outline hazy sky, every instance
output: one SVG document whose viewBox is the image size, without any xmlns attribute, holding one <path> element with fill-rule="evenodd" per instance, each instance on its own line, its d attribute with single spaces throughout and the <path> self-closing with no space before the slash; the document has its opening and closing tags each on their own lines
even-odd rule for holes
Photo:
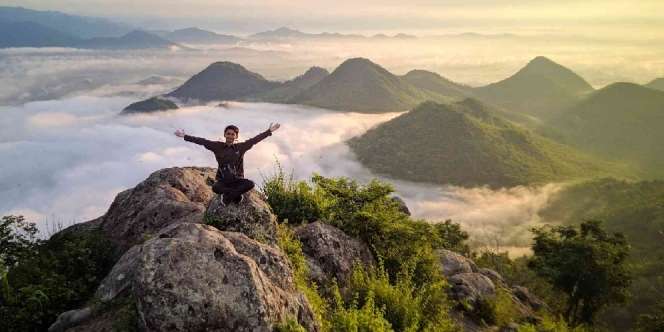
<svg viewBox="0 0 664 332">
<path fill-rule="evenodd" d="M 129 22 L 156 27 L 194 25 L 225 31 L 250 33 L 285 25 L 315 31 L 325 30 L 370 32 L 385 31 L 395 31 L 440 33 L 463 30 L 506 32 L 504 31 L 546 31 L 593 34 L 624 33 L 655 36 L 664 24 L 664 0 L 557 0 L 418 0 L 410 1 L 382 0 L 355 1 L 343 0 L 328 1 L 316 0 L 284 0 L 262 1 L 256 0 L 230 1 L 194 0 L 187 1 L 173 0 L 60 0 L 56 1 L 32 0 L 2 0 L 0 4 L 47 10 L 56 10 L 86 15 L 120 17 Z"/>
</svg>

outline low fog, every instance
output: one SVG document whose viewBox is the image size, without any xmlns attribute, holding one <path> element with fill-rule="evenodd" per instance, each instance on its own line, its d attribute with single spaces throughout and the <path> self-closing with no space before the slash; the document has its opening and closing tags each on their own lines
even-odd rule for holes
<svg viewBox="0 0 664 332">
<path fill-rule="evenodd" d="M 327 176 L 348 176 L 365 183 L 375 176 L 358 162 L 343 142 L 399 114 L 368 115 L 336 112 L 299 106 L 233 102 L 229 108 L 200 106 L 149 115 L 117 116 L 125 106 L 140 99 L 169 91 L 214 61 L 234 61 L 273 80 L 286 80 L 304 72 L 309 66 L 318 65 L 331 70 L 345 59 L 356 56 L 367 57 L 399 75 L 415 68 L 429 69 L 461 83 L 480 85 L 508 77 L 536 55 L 545 55 L 575 70 L 597 87 L 618 80 L 645 82 L 663 74 L 652 69 L 662 67 L 662 52 L 652 47 L 647 51 L 637 44 L 615 41 L 598 42 L 586 47 L 582 40 L 554 40 L 509 36 L 442 36 L 399 41 L 368 42 L 352 41 L 284 42 L 227 46 L 191 45 L 196 50 L 148 51 L 90 51 L 67 49 L 8 49 L 0 52 L 0 128 L 0 215 L 20 214 L 37 223 L 45 237 L 55 223 L 65 225 L 90 220 L 105 213 L 116 194 L 139 183 L 155 170 L 176 166 L 216 166 L 213 155 L 201 147 L 173 136 L 174 129 L 183 128 L 187 133 L 212 139 L 221 137 L 224 126 L 232 123 L 241 127 L 240 140 L 246 139 L 266 129 L 270 122 L 282 122 L 282 129 L 250 151 L 245 158 L 245 174 L 260 185 L 262 176 L 273 173 L 276 159 L 298 179 L 307 180 L 314 171 Z M 531 227 L 540 223 L 538 213 L 563 185 L 551 184 L 540 187 L 520 187 L 495 191 L 487 188 L 455 188 L 384 179 L 394 184 L 398 195 L 404 198 L 414 216 L 436 222 L 452 219 L 471 234 L 471 243 L 476 247 L 520 249 L 528 246 Z"/>
<path fill-rule="evenodd" d="M 599 87 L 618 81 L 644 83 L 663 75 L 664 48 L 655 43 L 621 38 L 611 39 L 599 39 L 585 36 L 565 37 L 549 34 L 533 35 L 496 35 L 462 34 L 457 35 L 426 36 L 415 39 L 355 39 L 289 40 L 265 42 L 246 41 L 235 45 L 186 45 L 193 49 L 137 51 L 106 51 L 57 48 L 34 48 L 0 49 L 0 80 L 4 83 L 0 88 L 0 105 L 17 105 L 34 100 L 49 100 L 82 95 L 110 96 L 129 95 L 138 99 L 168 91 L 213 62 L 222 60 L 236 62 L 272 80 L 287 80 L 302 73 L 312 66 L 321 66 L 331 71 L 344 60 L 353 57 L 366 57 L 399 75 L 414 69 L 431 70 L 460 83 L 477 86 L 501 80 L 513 74 L 535 56 L 543 55 L 570 68 L 584 77 L 594 86 Z M 137 84 L 142 80 L 155 75 L 164 79 L 155 84 Z"/>
<path fill-rule="evenodd" d="M 118 116 L 120 109 L 135 99 L 124 97 L 100 97 L 84 96 L 1 108 L 0 158 L 4 161 L 0 166 L 0 215 L 20 214 L 37 223 L 44 234 L 48 234 L 56 224 L 67 225 L 92 219 L 105 213 L 117 192 L 134 186 L 155 170 L 176 166 L 217 166 L 213 155 L 202 147 L 182 140 L 173 135 L 176 128 L 184 128 L 188 134 L 219 140 L 226 124 L 237 124 L 240 128 L 240 139 L 244 140 L 266 129 L 270 122 L 281 122 L 283 128 L 248 152 L 245 158 L 245 174 L 260 185 L 263 177 L 275 172 L 276 160 L 297 179 L 308 180 L 314 171 L 326 176 L 348 176 L 364 183 L 375 177 L 356 160 L 343 141 L 399 114 L 396 113 L 375 115 L 336 112 L 299 106 L 251 103 L 230 103 L 229 107 L 201 106 L 148 115 Z M 395 185 L 398 195 L 402 196 L 415 216 L 435 222 L 451 219 L 462 224 L 465 230 L 472 234 L 474 245 L 525 246 L 528 240 L 527 229 L 538 222 L 537 211 L 542 208 L 557 186 L 551 185 L 540 188 L 517 188 L 495 191 L 484 188 L 467 189 L 417 184 L 386 179 Z"/>
</svg>

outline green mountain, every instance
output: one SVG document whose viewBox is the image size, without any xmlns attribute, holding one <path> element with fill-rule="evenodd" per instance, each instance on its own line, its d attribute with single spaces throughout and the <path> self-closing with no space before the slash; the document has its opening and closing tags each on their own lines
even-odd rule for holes
<svg viewBox="0 0 664 332">
<path fill-rule="evenodd" d="M 436 73 L 424 70 L 412 70 L 401 77 L 404 78 L 403 79 L 419 89 L 427 91 L 433 94 L 457 98 L 462 98 L 470 96 L 472 92 L 470 87 L 456 83 L 445 78 Z"/>
<path fill-rule="evenodd" d="M 158 111 L 162 111 L 174 109 L 178 109 L 178 106 L 173 102 L 169 100 L 157 97 L 153 97 L 146 100 L 141 101 L 133 103 L 126 107 L 120 114 L 142 113 L 146 113 Z"/>
<path fill-rule="evenodd" d="M 542 183 L 628 172 L 622 169 L 616 172 L 617 166 L 596 160 L 569 147 L 551 141 L 499 117 L 496 112 L 474 99 L 467 99 L 453 104 L 423 103 L 411 111 L 380 125 L 361 136 L 351 139 L 348 143 L 362 163 L 377 173 L 407 180 L 467 186 L 488 185 L 492 187 L 504 187 Z"/>
<path fill-rule="evenodd" d="M 230 62 L 215 62 L 199 73 L 193 76 L 182 85 L 172 92 L 167 95 L 185 101 L 196 100 L 204 102 L 216 100 L 235 100 L 252 95 L 266 92 L 281 85 L 277 82 L 272 82 L 267 80 L 259 74 L 252 72 L 240 65 Z"/>
<path fill-rule="evenodd" d="M 285 82 L 277 88 L 255 96 L 253 98 L 264 102 L 281 103 L 287 103 L 301 93 L 316 84 L 329 75 L 327 70 L 320 67 L 312 67 L 303 74 L 291 80 Z"/>
<path fill-rule="evenodd" d="M 592 181 L 580 183 L 565 188 L 551 199 L 547 208 L 539 213 L 545 223 L 577 224 L 587 219 L 602 220 L 607 231 L 624 233 L 632 248 L 629 259 L 630 267 L 634 280 L 630 289 L 632 297 L 627 304 L 610 308 L 597 319 L 605 323 L 611 331 L 628 331 L 632 330 L 639 315 L 652 312 L 658 300 L 664 299 L 664 282 L 661 277 L 664 270 L 664 211 L 664 181 L 625 182 L 612 179 L 600 179 Z"/>
<path fill-rule="evenodd" d="M 645 85 L 645 86 L 650 88 L 653 89 L 664 91 L 664 78 L 657 78 Z"/>
<path fill-rule="evenodd" d="M 370 113 L 375 113 L 407 110 L 422 101 L 432 98 L 439 98 L 418 89 L 409 83 L 378 65 L 365 58 L 354 58 L 345 61 L 328 76 L 313 86 L 292 99 L 290 102 L 330 109 Z"/>
<path fill-rule="evenodd" d="M 551 114 L 571 106 L 581 96 L 593 91 L 592 87 L 581 77 L 570 70 L 544 57 L 539 56 L 530 61 L 526 66 L 510 77 L 498 82 L 474 89 L 476 96 L 484 100 L 507 108 L 511 110 L 539 117 L 547 117 Z"/>
<path fill-rule="evenodd" d="M 597 91 L 581 102 L 552 119 L 548 123 L 557 138 L 563 142 L 608 159 L 621 160 L 630 162 L 644 171 L 650 176 L 664 176 L 664 122 L 664 92 L 655 90 L 631 83 L 615 83 Z"/>
</svg>

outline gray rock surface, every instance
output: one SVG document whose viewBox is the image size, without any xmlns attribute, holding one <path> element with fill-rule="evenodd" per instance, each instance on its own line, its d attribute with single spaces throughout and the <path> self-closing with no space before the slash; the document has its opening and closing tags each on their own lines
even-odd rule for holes
<svg viewBox="0 0 664 332">
<path fill-rule="evenodd" d="M 153 173 L 145 180 L 133 188 L 119 193 L 102 219 L 100 226 L 103 232 L 119 247 L 122 252 L 152 236 L 167 225 L 179 223 L 202 223 L 206 207 L 215 194 L 211 190 L 208 179 L 214 179 L 216 169 L 210 168 L 188 167 L 183 168 L 175 167 L 160 170 Z"/>
<path fill-rule="evenodd" d="M 375 266 L 375 261 L 368 247 L 362 242 L 347 235 L 339 229 L 333 226 L 320 222 L 316 222 L 301 226 L 295 229 L 295 234 L 302 243 L 302 247 L 312 278 L 319 285 L 323 285 L 331 281 L 332 277 L 336 279 L 342 287 L 346 284 L 352 272 L 354 264 L 359 264 L 364 267 Z"/>
<path fill-rule="evenodd" d="M 503 285 L 505 284 L 503 277 L 496 271 L 492 269 L 486 268 L 479 268 L 477 272 L 482 274 L 488 277 L 494 284 L 498 284 Z"/>
<path fill-rule="evenodd" d="M 516 286 L 512 288 L 512 292 L 521 302 L 535 310 L 539 310 L 541 308 L 545 306 L 545 303 L 533 294 L 525 287 L 520 286 Z"/>
<path fill-rule="evenodd" d="M 440 259 L 440 263 L 442 271 L 445 276 L 452 276 L 461 273 L 466 273 L 477 272 L 478 269 L 474 262 L 464 256 L 449 250 L 441 249 L 437 252 Z"/>
<path fill-rule="evenodd" d="M 479 273 L 460 273 L 448 278 L 451 286 L 451 294 L 454 299 L 472 304 L 474 304 L 482 300 L 490 300 L 495 296 L 496 292 L 495 286 L 489 278 Z"/>
<path fill-rule="evenodd" d="M 403 199 L 401 197 L 397 196 L 392 196 L 391 199 L 396 202 L 399 206 L 400 211 L 410 216 L 411 214 L 409 209 L 407 205 Z"/>
<path fill-rule="evenodd" d="M 209 222 L 220 230 L 238 232 L 242 233 L 255 240 L 272 245 L 277 245 L 277 227 L 276 218 L 272 212 L 270 207 L 263 198 L 259 192 L 252 190 L 244 194 L 243 200 L 239 204 L 231 203 L 225 206 L 221 201 L 221 197 L 218 195 L 212 199 L 206 212 L 206 217 Z"/>
<path fill-rule="evenodd" d="M 318 331 L 310 305 L 295 286 L 292 271 L 287 258 L 279 249 L 255 241 L 242 234 L 230 232 L 222 232 L 210 226 L 190 223 L 180 223 L 169 226 L 152 239 L 133 248 L 124 255 L 99 288 L 98 294 L 108 302 L 115 295 L 128 291 L 137 299 L 137 305 L 142 326 L 149 331 L 271 331 L 275 324 L 292 317 L 310 331 Z"/>
<path fill-rule="evenodd" d="M 61 332 L 82 322 L 89 318 L 92 312 L 91 307 L 84 307 L 86 308 L 71 310 L 67 311 L 59 315 L 56 321 L 49 327 L 48 332 Z"/>
</svg>

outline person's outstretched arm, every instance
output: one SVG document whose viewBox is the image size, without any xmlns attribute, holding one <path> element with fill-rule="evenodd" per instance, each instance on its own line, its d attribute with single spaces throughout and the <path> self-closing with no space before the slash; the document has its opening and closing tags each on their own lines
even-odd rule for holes
<svg viewBox="0 0 664 332">
<path fill-rule="evenodd" d="M 250 149 L 254 145 L 259 142 L 271 135 L 275 131 L 280 128 L 280 124 L 278 123 L 270 123 L 270 124 L 269 128 L 265 131 L 243 142 L 242 141 L 243 150 L 245 151 Z"/>
<path fill-rule="evenodd" d="M 178 137 L 184 138 L 185 141 L 191 142 L 197 144 L 202 145 L 207 149 L 212 150 L 212 146 L 214 142 L 203 138 L 192 136 L 185 134 L 184 130 L 180 129 L 177 129 L 174 134 Z"/>
</svg>

